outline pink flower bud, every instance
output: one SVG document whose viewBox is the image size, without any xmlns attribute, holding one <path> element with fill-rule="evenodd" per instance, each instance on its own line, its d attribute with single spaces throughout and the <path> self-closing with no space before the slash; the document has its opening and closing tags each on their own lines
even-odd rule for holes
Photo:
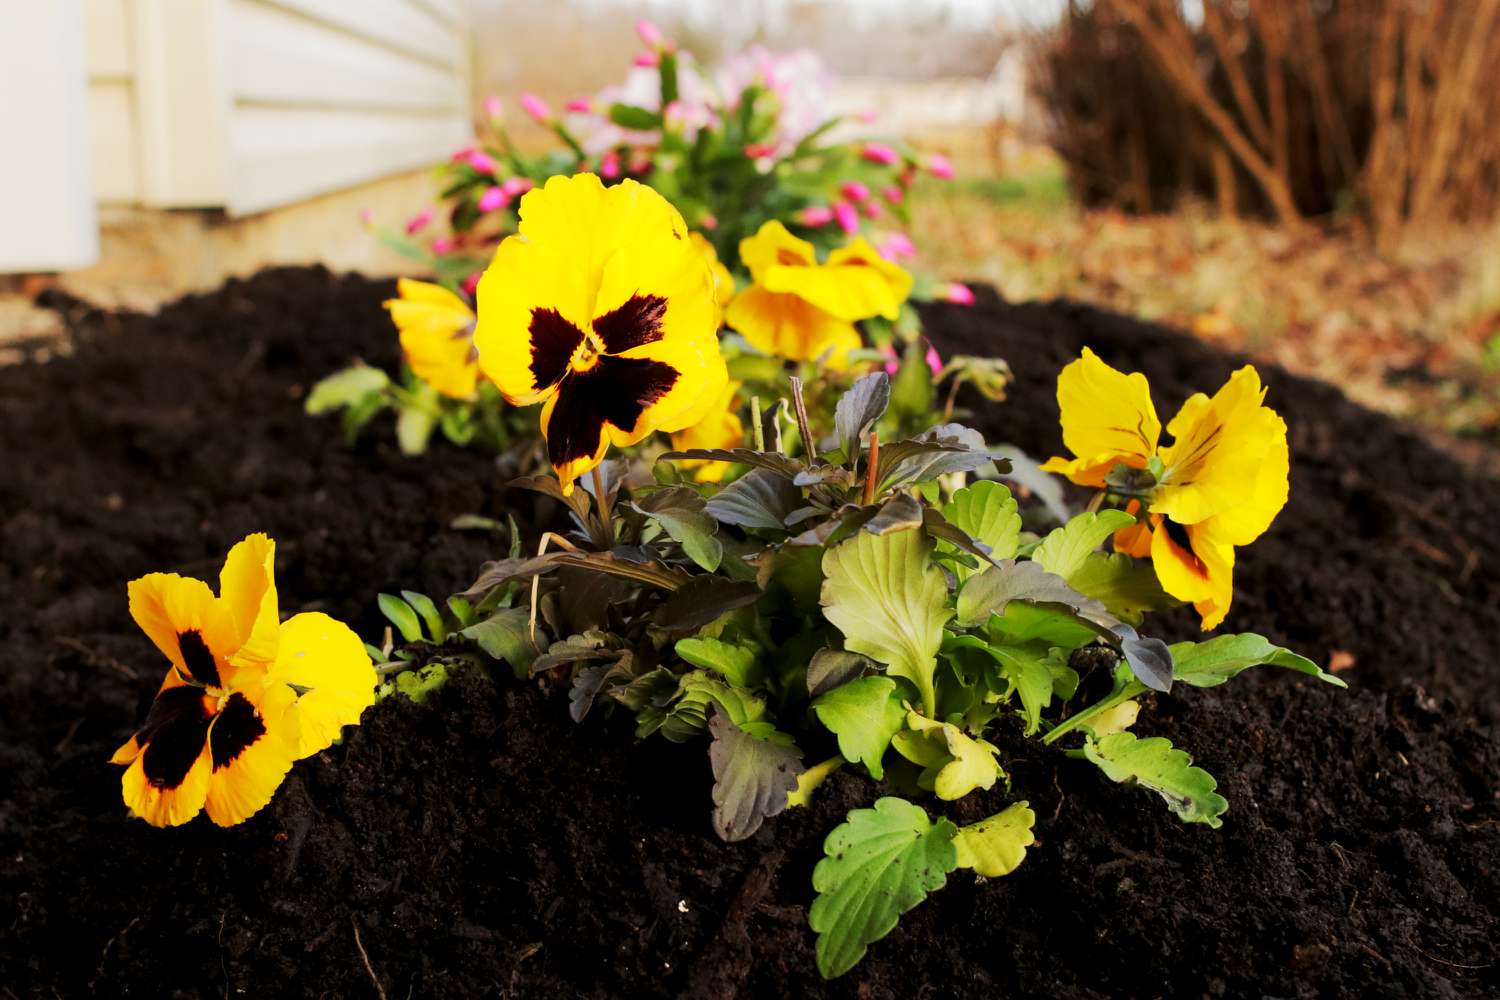
<svg viewBox="0 0 1500 1000">
<path fill-rule="evenodd" d="M 835 218 L 843 231 L 848 234 L 853 234 L 858 232 L 860 225 L 858 210 L 850 203 L 841 201 L 835 205 L 833 209 Z"/>
<path fill-rule="evenodd" d="M 408 235 L 414 235 L 427 227 L 433 220 L 435 216 L 435 209 L 428 207 L 419 212 L 408 221 L 405 228 Z"/>
<path fill-rule="evenodd" d="M 512 199 L 532 189 L 535 185 L 531 179 L 523 176 L 512 176 L 504 181 L 501 187 L 506 197 Z"/>
<path fill-rule="evenodd" d="M 510 198 L 501 186 L 489 186 L 481 195 L 477 202 L 477 207 L 481 213 L 490 213 L 501 209 L 508 205 Z"/>
<path fill-rule="evenodd" d="M 958 282 L 951 282 L 945 286 L 941 297 L 948 302 L 960 305 L 971 306 L 975 304 L 976 298 L 975 293 L 968 285 Z"/>
<path fill-rule="evenodd" d="M 699 219 L 699 227 L 705 231 L 711 232 L 717 229 L 719 224 L 716 216 L 710 213 L 706 213 Z"/>
<path fill-rule="evenodd" d="M 649 153 L 641 152 L 634 156 L 629 165 L 629 173 L 633 176 L 640 177 L 648 173 L 652 169 L 653 164 Z"/>
<path fill-rule="evenodd" d="M 608 180 L 618 179 L 621 174 L 621 164 L 619 154 L 613 150 L 609 150 L 601 156 L 599 171 L 600 176 Z"/>
<path fill-rule="evenodd" d="M 374 216 L 373 211 L 369 208 L 362 208 L 359 213 L 359 218 L 361 225 L 368 227 L 372 226 L 374 221 Z"/>
<path fill-rule="evenodd" d="M 856 202 L 863 202 L 868 199 L 870 193 L 868 187 L 859 181 L 847 181 L 840 185 L 840 190 L 846 199 Z"/>
<path fill-rule="evenodd" d="M 878 119 L 878 112 L 872 109 L 865 109 L 856 113 L 855 117 L 857 121 L 863 124 L 872 124 Z"/>
<path fill-rule="evenodd" d="M 954 178 L 954 169 L 949 159 L 941 154 L 930 154 L 926 160 L 926 168 L 932 175 L 941 179 L 948 180 Z"/>
<path fill-rule="evenodd" d="M 520 94 L 519 101 L 524 111 L 537 122 L 543 124 L 550 122 L 552 115 L 550 108 L 543 99 L 534 94 L 528 92 Z"/>
<path fill-rule="evenodd" d="M 866 161 L 882 165 L 890 165 L 896 163 L 901 158 L 896 150 L 888 145 L 880 143 L 866 143 L 861 151 L 861 155 Z"/>
<path fill-rule="evenodd" d="M 899 369 L 899 356 L 895 350 L 889 345 L 884 345 L 879 348 L 881 354 L 885 356 L 888 360 L 884 365 L 884 371 L 890 376 L 894 377 L 897 373 Z"/>
<path fill-rule="evenodd" d="M 469 166 L 478 173 L 492 175 L 496 173 L 497 165 L 490 155 L 480 150 L 473 150 L 467 158 Z"/>
<path fill-rule="evenodd" d="M 893 205 L 900 204 L 904 199 L 904 190 L 898 185 L 889 185 L 882 190 L 882 195 L 886 201 Z"/>
<path fill-rule="evenodd" d="M 633 63 L 636 67 L 645 68 L 654 68 L 658 66 L 660 61 L 660 54 L 654 51 L 639 53 L 633 58 Z"/>
<path fill-rule="evenodd" d="M 499 121 L 503 119 L 503 103 L 500 97 L 492 95 L 485 98 L 483 102 L 483 109 L 486 116 L 493 121 Z"/>
<path fill-rule="evenodd" d="M 882 210 L 879 201 L 871 200 L 865 202 L 861 207 L 862 214 L 867 218 L 872 220 L 877 219 L 880 215 Z"/>
<path fill-rule="evenodd" d="M 897 182 L 901 187 L 906 188 L 910 187 L 914 182 L 916 175 L 914 169 L 908 168 L 900 173 L 897 177 Z"/>
<path fill-rule="evenodd" d="M 454 242 L 451 237 L 439 236 L 432 240 L 430 248 L 432 253 L 436 255 L 441 256 L 451 252 L 454 246 Z"/>
<path fill-rule="evenodd" d="M 931 371 L 934 378 L 938 377 L 943 367 L 943 363 L 940 356 L 935 348 L 930 343 L 925 355 L 925 359 Z"/>
<path fill-rule="evenodd" d="M 450 158 L 450 162 L 456 163 L 467 162 L 470 156 L 477 151 L 477 147 L 471 145 L 462 148 L 453 153 Z"/>
<path fill-rule="evenodd" d="M 768 143 L 752 143 L 746 145 L 743 149 L 744 154 L 747 158 L 756 159 L 773 155 L 775 151 L 775 145 Z"/>
<path fill-rule="evenodd" d="M 635 30 L 642 43 L 653 49 L 662 49 L 668 47 L 668 42 L 660 28 L 653 22 L 644 18 L 636 21 Z"/>
<path fill-rule="evenodd" d="M 483 275 L 483 271 L 475 271 L 466 277 L 461 285 L 463 289 L 471 298 L 476 294 L 477 286 Z"/>
<path fill-rule="evenodd" d="M 916 253 L 916 248 L 906 233 L 897 231 L 889 234 L 877 247 L 877 252 L 883 257 L 892 261 L 899 261 L 904 258 L 914 257 Z"/>
<path fill-rule="evenodd" d="M 804 208 L 797 214 L 797 220 L 801 225 L 813 228 L 823 227 L 834 220 L 834 210 L 828 206 L 816 205 Z"/>
<path fill-rule="evenodd" d="M 588 114 L 593 112 L 593 103 L 591 99 L 587 98 L 576 98 L 567 102 L 565 106 L 566 110 L 571 113 L 575 113 Z"/>
</svg>

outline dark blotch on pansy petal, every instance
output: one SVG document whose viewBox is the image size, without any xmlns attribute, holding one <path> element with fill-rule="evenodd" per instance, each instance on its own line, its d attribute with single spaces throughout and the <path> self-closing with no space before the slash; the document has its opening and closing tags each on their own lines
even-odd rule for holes
<svg viewBox="0 0 1500 1000">
<path fill-rule="evenodd" d="M 218 770 L 229 765 L 266 733 L 266 728 L 255 707 L 243 694 L 236 692 L 228 698 L 213 725 L 210 735 L 210 747 L 214 769 Z"/>
<path fill-rule="evenodd" d="M 180 785 L 203 749 L 212 716 L 204 702 L 203 692 L 196 687 L 184 686 L 169 689 L 160 693 L 153 703 L 144 726 L 137 734 L 137 742 L 143 745 L 142 765 L 145 776 L 150 783 L 159 789 L 173 789 Z"/>
<path fill-rule="evenodd" d="M 199 630 L 193 629 L 178 633 L 179 648 L 187 671 L 193 680 L 202 685 L 209 686 L 219 686 L 220 680 L 217 663 L 213 654 L 206 644 Z"/>
<path fill-rule="evenodd" d="M 1191 536 L 1187 528 L 1168 518 L 1163 518 L 1162 525 L 1170 540 L 1184 553 L 1192 568 L 1198 575 L 1206 577 L 1208 572 L 1206 567 L 1199 556 L 1194 550 Z"/>
<path fill-rule="evenodd" d="M 597 450 L 606 422 L 623 431 L 633 428 L 644 410 L 662 398 L 675 384 L 680 375 L 669 364 L 649 359 L 628 359 L 601 355 L 596 365 L 587 371 L 573 373 L 560 387 L 547 429 L 549 458 L 554 466 L 593 455 Z"/>
<path fill-rule="evenodd" d="M 584 338 L 584 333 L 555 309 L 534 307 L 530 324 L 531 346 L 531 370 L 537 390 L 544 390 L 556 384 L 567 373 L 571 357 Z"/>
<path fill-rule="evenodd" d="M 668 303 L 664 297 L 652 295 L 648 296 L 636 294 L 615 309 L 595 319 L 592 324 L 594 331 L 604 343 L 604 354 L 621 354 L 633 348 L 658 341 L 663 335 L 662 324 Z"/>
</svg>

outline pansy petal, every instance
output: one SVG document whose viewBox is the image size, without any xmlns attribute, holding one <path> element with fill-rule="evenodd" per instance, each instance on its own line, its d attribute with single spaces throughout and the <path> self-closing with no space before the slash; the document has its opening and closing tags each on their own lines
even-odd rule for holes
<svg viewBox="0 0 1500 1000">
<path fill-rule="evenodd" d="M 130 811 L 156 826 L 181 825 L 203 808 L 210 769 L 207 753 L 207 737 L 213 717 L 210 701 L 198 688 L 182 686 L 165 691 L 156 698 L 143 728 L 114 757 L 115 762 L 131 761 L 122 779 L 123 798 Z M 127 751 L 135 749 L 133 758 Z"/>
<path fill-rule="evenodd" d="M 235 630 L 237 650 L 231 658 L 236 667 L 269 665 L 275 658 L 279 627 L 278 600 L 274 577 L 275 542 L 264 533 L 248 535 L 229 551 L 220 575 L 220 600 L 229 613 Z"/>
<path fill-rule="evenodd" d="M 230 693 L 209 729 L 209 753 L 212 764 L 205 809 L 211 821 L 222 827 L 242 822 L 268 804 L 299 754 L 299 716 L 295 691 L 285 684 L 273 682 L 267 685 L 256 684 Z"/>
<path fill-rule="evenodd" d="M 602 462 L 610 443 L 603 414 L 591 405 L 586 396 L 573 397 L 571 384 L 558 391 L 544 403 L 540 419 L 541 432 L 548 445 L 548 456 L 564 495 L 572 495 L 573 483 Z M 554 412 L 562 404 L 563 418 L 554 429 L 552 423 Z"/>
<path fill-rule="evenodd" d="M 762 225 L 754 235 L 740 241 L 740 259 L 749 272 L 754 283 L 760 284 L 771 267 L 781 266 L 802 266 L 811 267 L 816 265 L 815 251 L 812 244 L 791 234 L 779 220 L 770 220 Z"/>
<path fill-rule="evenodd" d="M 202 810 L 206 801 L 211 770 L 209 754 L 205 746 L 200 751 L 179 783 L 170 787 L 162 787 L 155 784 L 147 777 L 144 769 L 145 755 L 138 756 L 122 776 L 123 801 L 132 814 L 157 827 L 168 827 L 181 825 L 189 821 Z"/>
<path fill-rule="evenodd" d="M 234 620 L 229 610 L 202 581 L 173 574 L 154 573 L 133 581 L 128 586 L 128 599 L 132 617 L 153 642 L 183 675 L 205 685 L 217 685 L 229 672 L 229 658 L 239 647 Z"/>
<path fill-rule="evenodd" d="M 417 376 L 441 394 L 456 399 L 470 399 L 475 395 L 480 373 L 472 335 L 466 332 L 436 332 L 424 327 L 407 327 L 400 330 L 399 337 L 407 363 Z"/>
<path fill-rule="evenodd" d="M 1156 450 L 1161 428 L 1145 377 L 1141 373 L 1124 374 L 1104 363 L 1091 349 L 1085 347 L 1081 357 L 1067 365 L 1059 375 L 1057 392 L 1064 442 L 1076 458 L 1072 461 L 1053 457 L 1042 468 L 1063 473 L 1078 485 L 1102 487 L 1107 473 L 1116 463 L 1142 469 Z"/>
<path fill-rule="evenodd" d="M 1258 469 L 1270 451 L 1278 431 L 1283 435 L 1286 429 L 1274 412 L 1261 405 L 1265 392 L 1255 368 L 1248 365 L 1235 372 L 1211 399 L 1198 393 L 1189 399 L 1167 427 L 1175 441 L 1160 450 L 1165 470 L 1150 509 L 1182 524 L 1194 524 L 1229 510 L 1243 502 L 1247 484 L 1255 482 Z"/>
<path fill-rule="evenodd" d="M 825 265 L 813 267 L 799 266 L 772 266 L 766 270 L 760 283 L 767 291 L 794 294 L 838 319 L 852 321 L 878 316 L 893 320 L 899 316 L 900 306 L 910 291 L 912 280 L 904 270 L 883 260 L 862 238 L 849 246 L 833 252 Z"/>
<path fill-rule="evenodd" d="M 737 294 L 726 314 L 726 323 L 758 350 L 771 356 L 795 360 L 821 360 L 835 371 L 846 367 L 848 350 L 859 348 L 861 342 L 858 332 L 850 322 L 839 319 L 794 295 L 773 293 L 759 286 L 752 286 Z"/>
<path fill-rule="evenodd" d="M 1203 630 L 1212 629 L 1222 622 L 1232 601 L 1234 553 L 1233 547 L 1198 525 L 1184 526 L 1153 516 L 1155 527 L 1152 538 L 1151 556 L 1158 579 L 1165 591 L 1172 596 L 1195 605 L 1201 614 Z"/>
<path fill-rule="evenodd" d="M 344 726 L 357 724 L 363 711 L 373 704 L 377 677 L 361 639 L 345 625 L 321 613 L 296 614 L 281 626 L 277 660 L 266 678 L 267 687 L 279 681 L 301 691 L 296 707 L 299 731 L 298 759 L 327 748 L 340 734 Z"/>
<path fill-rule="evenodd" d="M 708 335 L 690 339 L 682 338 L 666 339 L 641 347 L 614 361 L 647 362 L 668 367 L 680 374 L 669 388 L 648 407 L 636 427 L 628 428 L 613 421 L 612 439 L 619 447 L 634 444 L 653 430 L 675 432 L 695 423 L 714 407 L 728 384 L 728 373 L 716 337 L 710 330 Z"/>
<path fill-rule="evenodd" d="M 897 307 L 908 298 L 915 282 L 913 276 L 904 268 L 884 256 L 863 237 L 859 236 L 843 247 L 837 248 L 830 252 L 825 267 L 867 267 L 878 273 L 886 284 Z M 894 314 L 886 317 L 894 320 Z"/>
<path fill-rule="evenodd" d="M 399 299 L 386 301 L 387 308 L 394 303 L 404 302 L 435 307 L 456 314 L 467 314 L 472 319 L 472 311 L 469 306 L 460 296 L 443 286 L 433 283 L 403 277 L 398 279 L 397 284 Z"/>
<path fill-rule="evenodd" d="M 1215 535 L 1236 546 L 1248 545 L 1265 532 L 1287 502 L 1289 491 L 1289 452 L 1286 426 L 1283 420 L 1271 410 L 1263 409 L 1262 421 L 1271 443 L 1255 475 L 1253 488 L 1234 506 L 1212 517 L 1209 522 Z"/>
</svg>

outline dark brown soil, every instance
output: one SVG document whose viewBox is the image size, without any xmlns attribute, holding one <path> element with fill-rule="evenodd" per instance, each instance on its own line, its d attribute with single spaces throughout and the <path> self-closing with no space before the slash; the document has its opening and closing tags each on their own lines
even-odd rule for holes
<svg viewBox="0 0 1500 1000">
<path fill-rule="evenodd" d="M 635 744 L 623 723 L 572 725 L 560 695 L 465 675 L 425 706 L 386 701 L 342 744 L 298 766 L 269 809 L 228 832 L 202 821 L 165 833 L 126 818 L 108 755 L 141 718 L 162 666 L 126 613 L 124 582 L 158 568 L 212 577 L 227 546 L 254 529 L 276 536 L 283 613 L 321 607 L 375 636 L 374 594 L 405 586 L 439 594 L 466 583 L 494 540 L 446 527 L 460 513 L 502 514 L 503 498 L 492 461 L 439 444 L 426 462 L 401 458 L 379 433 L 350 451 L 332 424 L 303 417 L 299 399 L 309 382 L 357 354 L 388 364 L 392 343 L 379 304 L 390 284 L 284 269 L 179 303 L 155 318 L 103 314 L 58 301 L 79 341 L 74 357 L 0 369 L 0 434 L 8 464 L 0 483 L 0 642 L 9 662 L 0 679 L 0 985 L 6 995 L 205 996 L 917 996 L 1472 996 L 1500 994 L 1500 810 L 1497 806 L 1500 602 L 1499 484 L 1470 474 L 1395 423 L 1348 404 L 1335 389 L 1270 371 L 1271 400 L 1293 428 L 1293 499 L 1269 535 L 1240 556 L 1234 627 L 1261 631 L 1326 663 L 1335 649 L 1354 656 L 1347 693 L 1298 677 L 1253 672 L 1222 688 L 1157 698 L 1139 729 L 1168 736 L 1216 775 L 1232 808 L 1221 831 L 1182 826 L 1146 793 L 1108 784 L 1088 765 L 1011 740 L 1013 790 L 1038 812 L 1038 842 L 1016 874 L 982 885 L 960 872 L 844 978 L 825 987 L 815 973 L 805 910 L 822 837 L 875 790 L 846 773 L 740 846 L 717 843 L 708 825 L 710 774 L 702 745 Z M 1052 389 L 1058 368 L 1088 343 L 1115 364 L 1148 372 L 1165 412 L 1194 388 L 1213 389 L 1237 361 L 1175 333 L 1069 304 L 1007 306 L 989 299 L 974 308 L 934 307 L 927 317 L 939 349 L 1001 354 L 1019 375 L 1011 401 L 976 418 L 989 437 L 1044 456 L 1058 445 Z M 1009 800 L 1000 790 L 964 801 L 960 818 L 979 818 Z M 1156 629 L 1170 639 L 1196 634 L 1190 616 L 1175 613 Z"/>
</svg>

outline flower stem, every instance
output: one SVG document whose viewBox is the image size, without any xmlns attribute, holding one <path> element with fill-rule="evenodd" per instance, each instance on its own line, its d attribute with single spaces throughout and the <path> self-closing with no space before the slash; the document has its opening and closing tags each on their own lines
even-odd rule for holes
<svg viewBox="0 0 1500 1000">
<path fill-rule="evenodd" d="M 1050 745 L 1067 733 L 1075 730 L 1122 703 L 1147 691 L 1147 687 L 1137 680 L 1131 680 L 1121 688 L 1100 701 L 1065 720 L 1052 729 L 1042 737 L 1043 744 Z"/>
<path fill-rule="evenodd" d="M 765 442 L 760 401 L 758 395 L 753 395 L 751 399 L 751 415 L 753 423 L 752 428 L 754 447 L 757 452 L 765 452 Z"/>
<path fill-rule="evenodd" d="M 802 438 L 803 447 L 807 454 L 809 464 L 815 464 L 817 459 L 815 443 L 812 437 L 805 404 L 802 379 L 798 376 L 789 376 L 789 379 L 799 431 Z"/>
<path fill-rule="evenodd" d="M 597 513 L 601 530 L 600 538 L 606 541 L 609 547 L 613 547 L 614 534 L 612 522 L 612 513 L 610 500 L 600 470 L 600 466 L 596 465 L 591 471 Z"/>
<path fill-rule="evenodd" d="M 877 430 L 872 429 L 870 433 L 870 443 L 863 494 L 863 504 L 868 506 L 874 502 L 877 483 L 877 476 L 879 452 L 879 438 Z"/>
</svg>

